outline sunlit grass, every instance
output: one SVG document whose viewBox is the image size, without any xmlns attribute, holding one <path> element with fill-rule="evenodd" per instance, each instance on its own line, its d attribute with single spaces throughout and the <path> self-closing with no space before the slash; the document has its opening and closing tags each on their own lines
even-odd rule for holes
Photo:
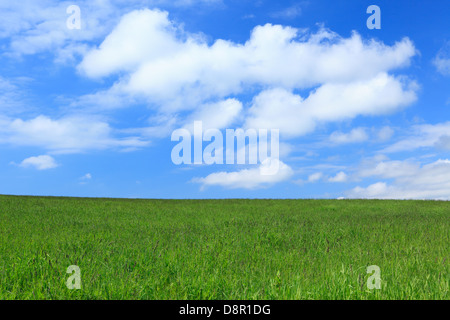
<svg viewBox="0 0 450 320">
<path fill-rule="evenodd" d="M 448 299 L 449 281 L 449 257 L 450 203 L 429 201 L 295 200 L 142 200 L 57 198 L 0 196 L 0 299 Z M 369 290 L 366 285 L 368 276 L 365 269 L 370 265 L 377 265 L 381 268 L 382 290 Z M 68 265 L 78 265 L 81 269 L 82 290 L 69 290 L 66 285 Z"/>
</svg>

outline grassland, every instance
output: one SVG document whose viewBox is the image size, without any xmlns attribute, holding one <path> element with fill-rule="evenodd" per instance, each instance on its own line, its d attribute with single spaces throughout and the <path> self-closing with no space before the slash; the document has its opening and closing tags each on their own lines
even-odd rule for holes
<svg viewBox="0 0 450 320">
<path fill-rule="evenodd" d="M 311 200 L 138 200 L 26 197 L 0 196 L 0 299 L 449 299 L 449 248 L 450 202 L 414 201 Z M 382 290 L 369 290 L 366 285 L 368 275 L 365 268 L 370 265 L 377 265 L 381 268 Z M 82 290 L 69 290 L 66 286 L 68 265 L 78 265 L 81 270 Z"/>
</svg>

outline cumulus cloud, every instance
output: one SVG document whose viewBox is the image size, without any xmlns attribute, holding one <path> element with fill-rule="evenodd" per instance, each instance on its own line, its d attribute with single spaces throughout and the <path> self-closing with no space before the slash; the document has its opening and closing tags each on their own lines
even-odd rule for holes
<svg viewBox="0 0 450 320">
<path fill-rule="evenodd" d="M 95 33 L 77 36 L 57 29 L 55 34 L 48 32 L 62 17 L 37 27 L 19 26 L 6 32 L 13 34 L 11 47 L 25 55 L 57 47 L 62 55 L 77 51 L 83 58 L 77 70 L 86 77 L 97 79 L 106 78 L 115 80 L 110 88 L 81 97 L 76 103 L 114 108 L 141 102 L 154 109 L 156 117 L 149 118 L 150 125 L 145 128 L 114 130 L 105 121 L 79 117 L 65 117 L 54 119 L 42 115 L 32 119 L 0 118 L 0 143 L 42 147 L 52 153 L 80 152 L 93 149 L 117 148 L 122 149 L 138 148 L 149 144 L 139 136 L 167 135 L 175 125 L 185 126 L 194 120 L 202 120 L 206 127 L 225 128 L 239 122 L 243 128 L 279 129 L 283 138 L 294 138 L 313 132 L 319 124 L 352 119 L 358 116 L 382 115 L 394 112 L 416 101 L 417 85 L 407 78 L 390 74 L 393 70 L 408 66 L 416 51 L 412 42 L 405 38 L 390 46 L 374 40 L 364 40 L 356 32 L 346 38 L 324 28 L 314 32 L 278 25 L 268 24 L 254 28 L 246 42 L 240 43 L 219 39 L 209 43 L 202 34 L 192 34 L 184 31 L 182 26 L 170 20 L 167 11 L 143 9 L 132 11 L 106 25 Z M 273 176 L 259 175 L 261 167 L 233 172 L 220 172 L 195 180 L 204 186 L 217 185 L 232 188 L 253 188 L 286 180 L 293 172 L 289 166 L 280 161 L 280 172 Z M 346 133 L 336 133 L 330 138 L 341 143 L 366 140 L 367 136 L 361 127 Z M 97 47 L 78 46 L 82 41 L 103 39 Z M 87 20 L 86 32 L 103 20 L 94 17 L 91 26 Z M 244 105 L 237 96 L 248 96 L 251 101 Z M 108 1 L 94 1 L 92 5 L 110 5 Z M 66 4 L 62 3 L 47 9 L 53 12 Z M 329 180 L 344 180 L 344 176 L 340 173 Z M 114 15 L 112 7 L 108 6 L 105 15 Z M 42 13 L 43 17 L 55 13 Z"/>
<path fill-rule="evenodd" d="M 378 115 L 391 113 L 403 106 L 408 105 L 417 99 L 414 88 L 405 89 L 399 80 L 384 73 L 382 73 L 369 80 L 352 82 L 343 84 L 326 83 L 313 92 L 305 99 L 284 89 L 273 89 L 264 91 L 255 97 L 246 122 L 246 127 L 267 128 L 278 128 L 282 129 L 281 133 L 289 137 L 299 136 L 313 131 L 318 123 L 323 123 L 351 119 L 359 115 Z"/>
<path fill-rule="evenodd" d="M 384 114 L 415 101 L 414 87 L 407 80 L 403 81 L 387 74 L 388 71 L 408 65 L 415 52 L 413 43 L 406 38 L 390 47 L 376 41 L 364 41 L 356 32 L 349 38 L 343 38 L 330 31 L 322 29 L 315 33 L 302 32 L 294 28 L 268 24 L 253 28 L 249 40 L 242 44 L 219 39 L 210 44 L 199 34 L 190 34 L 170 20 L 166 11 L 144 9 L 126 14 L 114 29 L 98 47 L 88 52 L 78 67 L 84 75 L 95 78 L 115 75 L 120 78 L 109 90 L 97 93 L 102 96 L 124 94 L 142 99 L 160 107 L 160 111 L 171 112 L 182 110 L 191 110 L 212 100 L 216 101 L 242 93 L 251 88 L 275 88 L 283 91 L 270 91 L 260 93 L 267 98 L 290 100 L 289 106 L 294 112 L 294 119 L 299 121 L 304 117 L 308 118 L 307 125 L 311 129 L 317 121 L 333 121 L 353 117 L 360 114 Z M 250 121 L 255 127 L 268 120 L 257 111 L 262 107 L 254 106 Z M 293 95 L 292 90 L 318 87 L 308 98 Z M 280 114 L 274 119 L 283 118 L 279 127 L 290 118 L 291 114 Z M 297 134 L 298 129 L 287 129 L 288 134 Z"/>
<path fill-rule="evenodd" d="M 99 77 L 108 75 L 115 72 L 135 70 L 146 59 L 150 60 L 161 57 L 165 54 L 169 54 L 181 49 L 175 38 L 176 31 L 168 19 L 168 13 L 157 10 L 147 10 L 141 11 L 134 11 L 124 16 L 115 28 L 112 33 L 108 35 L 98 48 L 93 50 L 86 54 L 79 67 L 83 71 L 90 77 Z M 146 38 L 151 39 L 151 41 L 142 41 Z"/>
<path fill-rule="evenodd" d="M 338 173 L 335 176 L 328 179 L 329 182 L 334 182 L 338 183 L 339 182 L 346 182 L 348 179 L 348 175 L 344 172 L 342 171 Z"/>
<path fill-rule="evenodd" d="M 203 178 L 195 178 L 191 181 L 202 184 L 202 188 L 209 186 L 221 186 L 226 188 L 235 189 L 239 188 L 248 189 L 254 189 L 272 185 L 289 179 L 293 174 L 293 170 L 287 165 L 281 161 L 277 160 L 271 160 L 278 162 L 278 170 L 276 174 L 264 174 L 264 171 L 270 170 L 270 162 L 264 162 L 255 168 L 241 170 L 233 172 L 219 172 L 213 173 Z"/>
<path fill-rule="evenodd" d="M 416 163 L 403 163 L 396 161 L 384 163 L 373 170 L 370 175 L 388 178 L 394 178 L 392 183 L 382 181 L 372 184 L 367 187 L 357 187 L 347 192 L 347 196 L 353 198 L 367 198 L 390 199 L 433 199 L 450 200 L 450 160 L 446 159 L 433 162 L 425 165 L 421 165 Z"/>
<path fill-rule="evenodd" d="M 356 128 L 347 133 L 337 132 L 333 132 L 330 136 L 330 141 L 337 144 L 343 144 L 361 142 L 368 140 L 368 136 L 365 128 Z"/>
<path fill-rule="evenodd" d="M 238 81 L 278 85 L 286 87 L 308 87 L 325 82 L 371 78 L 384 71 L 408 65 L 411 57 L 415 55 L 415 49 L 410 40 L 406 38 L 391 47 L 375 41 L 365 43 L 358 34 L 354 33 L 351 37 L 346 39 L 325 30 L 309 36 L 306 41 L 298 38 L 299 29 L 269 24 L 255 27 L 249 40 L 244 45 L 218 39 L 209 46 L 201 36 L 186 34 L 175 24 L 168 19 L 168 12 L 146 9 L 132 12 L 124 16 L 118 25 L 98 48 L 88 53 L 79 68 L 91 77 L 106 76 L 119 71 L 141 71 L 133 75 L 137 79 L 146 74 L 146 78 L 153 81 L 148 84 L 142 84 L 143 88 L 152 87 L 156 84 L 154 78 L 161 76 L 162 83 L 177 79 L 174 84 L 182 86 L 194 81 L 201 81 L 203 86 L 207 84 L 204 78 L 221 75 L 212 79 L 221 79 L 214 89 L 217 93 L 234 91 Z M 174 75 L 175 71 L 179 71 L 179 79 Z"/>
<path fill-rule="evenodd" d="M 30 157 L 23 160 L 19 165 L 20 166 L 25 168 L 32 167 L 38 170 L 45 170 L 54 168 L 58 166 L 54 158 L 48 155 L 39 155 L 41 156 Z"/>
</svg>

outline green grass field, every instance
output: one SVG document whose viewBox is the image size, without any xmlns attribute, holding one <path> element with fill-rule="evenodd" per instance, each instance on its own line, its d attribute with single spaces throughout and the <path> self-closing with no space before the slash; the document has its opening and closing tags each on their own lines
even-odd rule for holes
<svg viewBox="0 0 450 320">
<path fill-rule="evenodd" d="M 449 250 L 450 202 L 417 201 L 335 200 L 139 200 L 27 197 L 0 196 L 0 299 L 449 299 Z M 377 264 L 381 269 L 382 289 L 368 290 L 366 267 Z M 81 268 L 81 290 L 70 290 L 66 287 L 67 269 L 72 264 Z"/>
</svg>

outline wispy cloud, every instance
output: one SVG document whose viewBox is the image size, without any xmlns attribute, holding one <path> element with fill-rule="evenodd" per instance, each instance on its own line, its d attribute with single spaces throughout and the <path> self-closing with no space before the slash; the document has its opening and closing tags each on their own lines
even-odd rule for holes
<svg viewBox="0 0 450 320">
<path fill-rule="evenodd" d="M 433 61 L 433 63 L 438 71 L 439 72 L 444 75 L 450 75 L 450 41 L 449 41 L 440 50 L 436 56 Z"/>
<path fill-rule="evenodd" d="M 338 131 L 334 132 L 330 135 L 330 140 L 332 143 L 341 144 L 354 143 L 363 142 L 369 139 L 365 128 L 354 128 L 356 129 L 352 129 L 349 133 L 336 132 Z"/>
<path fill-rule="evenodd" d="M 430 124 L 416 125 L 409 129 L 409 131 L 404 138 L 381 151 L 385 153 L 391 153 L 405 151 L 412 151 L 421 148 L 434 148 L 442 150 L 450 150 L 450 122 L 446 122 L 433 125 Z"/>
<path fill-rule="evenodd" d="M 45 116 L 39 116 L 29 120 L 0 118 L 0 143 L 8 144 L 18 146 L 29 146 L 40 147 L 54 153 L 77 153 L 92 150 L 114 149 L 137 148 L 147 146 L 149 142 L 137 137 L 114 137 L 114 131 L 106 122 L 93 120 L 89 117 L 68 117 L 55 120 Z"/>
<path fill-rule="evenodd" d="M 294 4 L 294 5 L 278 11 L 276 11 L 270 14 L 271 17 L 275 18 L 292 19 L 297 17 L 301 15 L 302 13 L 302 5 L 300 4 Z"/>
</svg>

